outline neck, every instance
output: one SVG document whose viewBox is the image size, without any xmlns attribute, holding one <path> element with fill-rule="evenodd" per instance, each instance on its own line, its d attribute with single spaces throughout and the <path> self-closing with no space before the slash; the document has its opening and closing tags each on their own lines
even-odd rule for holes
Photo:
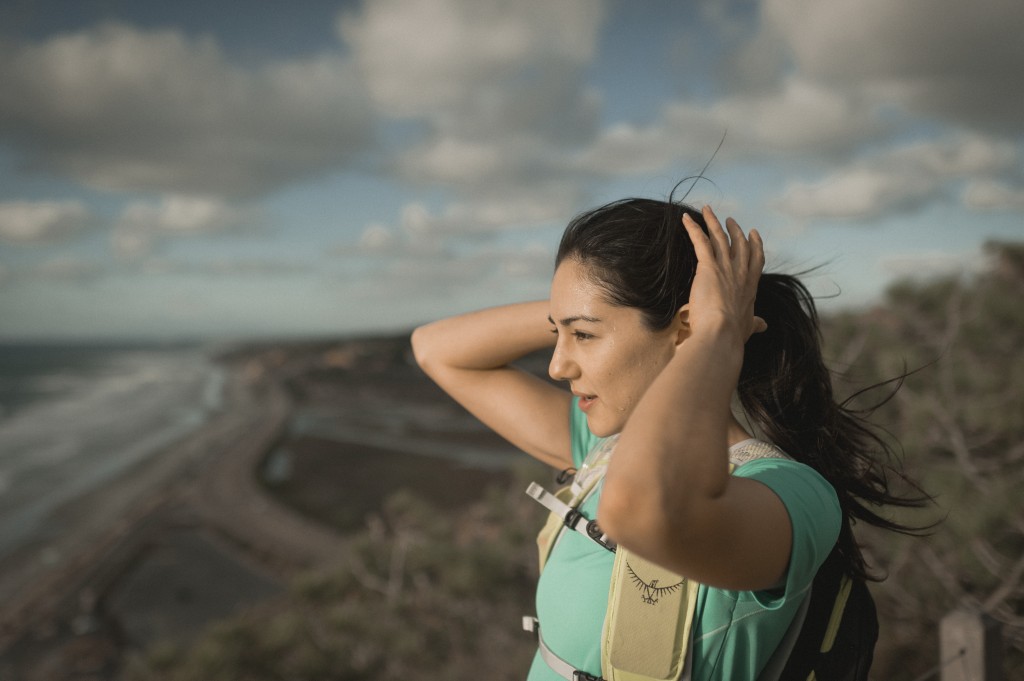
<svg viewBox="0 0 1024 681">
<path fill-rule="evenodd" d="M 743 427 L 735 417 L 733 417 L 729 425 L 727 433 L 727 442 L 728 446 L 732 446 L 752 437 L 750 433 Z"/>
</svg>

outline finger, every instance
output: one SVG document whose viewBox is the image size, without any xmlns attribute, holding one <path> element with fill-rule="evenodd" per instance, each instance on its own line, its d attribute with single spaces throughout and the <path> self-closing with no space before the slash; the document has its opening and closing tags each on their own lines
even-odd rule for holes
<svg viewBox="0 0 1024 681">
<path fill-rule="evenodd" d="M 731 245 L 731 255 L 734 263 L 747 267 L 749 266 L 749 249 L 747 239 L 744 235 L 742 229 L 732 217 L 726 219 L 726 225 L 730 237 Z"/>
<path fill-rule="evenodd" d="M 702 213 L 708 228 L 709 237 L 713 240 L 716 252 L 722 256 L 720 257 L 726 258 L 730 252 L 730 246 L 727 234 L 710 206 L 706 205 L 702 208 Z"/>
<path fill-rule="evenodd" d="M 697 256 L 698 262 L 706 262 L 713 261 L 715 256 L 713 246 L 701 227 L 690 215 L 684 213 L 682 220 L 683 224 L 687 231 L 695 250 Z"/>
<path fill-rule="evenodd" d="M 763 240 L 760 234 L 756 229 L 751 229 L 748 240 L 750 248 L 749 259 L 749 270 L 756 273 L 756 278 L 759 278 L 763 270 L 766 261 L 765 257 Z"/>
</svg>

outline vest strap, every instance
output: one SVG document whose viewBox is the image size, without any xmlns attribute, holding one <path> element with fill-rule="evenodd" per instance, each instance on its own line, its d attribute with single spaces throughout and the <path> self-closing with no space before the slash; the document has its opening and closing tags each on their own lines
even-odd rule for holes
<svg viewBox="0 0 1024 681">
<path fill-rule="evenodd" d="M 536 483 L 531 483 L 526 492 L 532 498 L 539 502 L 554 514 L 562 519 L 565 526 L 583 535 L 605 549 L 613 552 L 617 549 L 615 543 L 605 534 L 601 531 L 595 520 L 589 519 L 580 512 L 577 507 L 569 505 Z"/>
<path fill-rule="evenodd" d="M 523 629 L 534 633 L 538 636 L 538 648 L 542 659 L 553 672 L 567 681 L 605 681 L 602 677 L 593 675 L 577 669 L 572 665 L 561 658 L 548 647 L 541 635 L 538 620 L 534 617 L 523 617 Z"/>
</svg>

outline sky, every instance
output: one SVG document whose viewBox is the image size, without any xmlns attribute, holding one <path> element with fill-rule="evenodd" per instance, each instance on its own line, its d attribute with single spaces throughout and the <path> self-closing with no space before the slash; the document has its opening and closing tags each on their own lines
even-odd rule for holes
<svg viewBox="0 0 1024 681">
<path fill-rule="evenodd" d="M 1024 9 L 1021 0 L 830 0 L 667 1 L 581 0 L 397 0 L 258 2 L 203 0 L 3 0 L 0 4 L 0 340 L 199 339 L 315 337 L 401 331 L 437 317 L 507 302 L 547 297 L 557 242 L 566 222 L 581 211 L 627 196 L 662 198 L 710 162 L 702 181 L 684 182 L 678 192 L 762 232 L 770 271 L 801 271 L 824 311 L 873 306 L 894 280 L 975 273 L 985 268 L 985 242 L 1024 241 Z"/>
</svg>

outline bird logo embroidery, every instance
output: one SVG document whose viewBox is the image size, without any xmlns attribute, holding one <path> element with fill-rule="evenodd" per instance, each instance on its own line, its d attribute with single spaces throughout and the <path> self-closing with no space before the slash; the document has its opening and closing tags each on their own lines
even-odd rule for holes
<svg viewBox="0 0 1024 681">
<path fill-rule="evenodd" d="M 654 579 L 649 582 L 647 582 L 634 571 L 631 565 L 627 562 L 626 567 L 634 584 L 641 593 L 641 597 L 644 602 L 651 605 L 657 604 L 662 596 L 676 592 L 683 586 L 685 580 L 682 580 L 675 584 L 668 586 L 659 586 L 659 579 Z"/>
</svg>

